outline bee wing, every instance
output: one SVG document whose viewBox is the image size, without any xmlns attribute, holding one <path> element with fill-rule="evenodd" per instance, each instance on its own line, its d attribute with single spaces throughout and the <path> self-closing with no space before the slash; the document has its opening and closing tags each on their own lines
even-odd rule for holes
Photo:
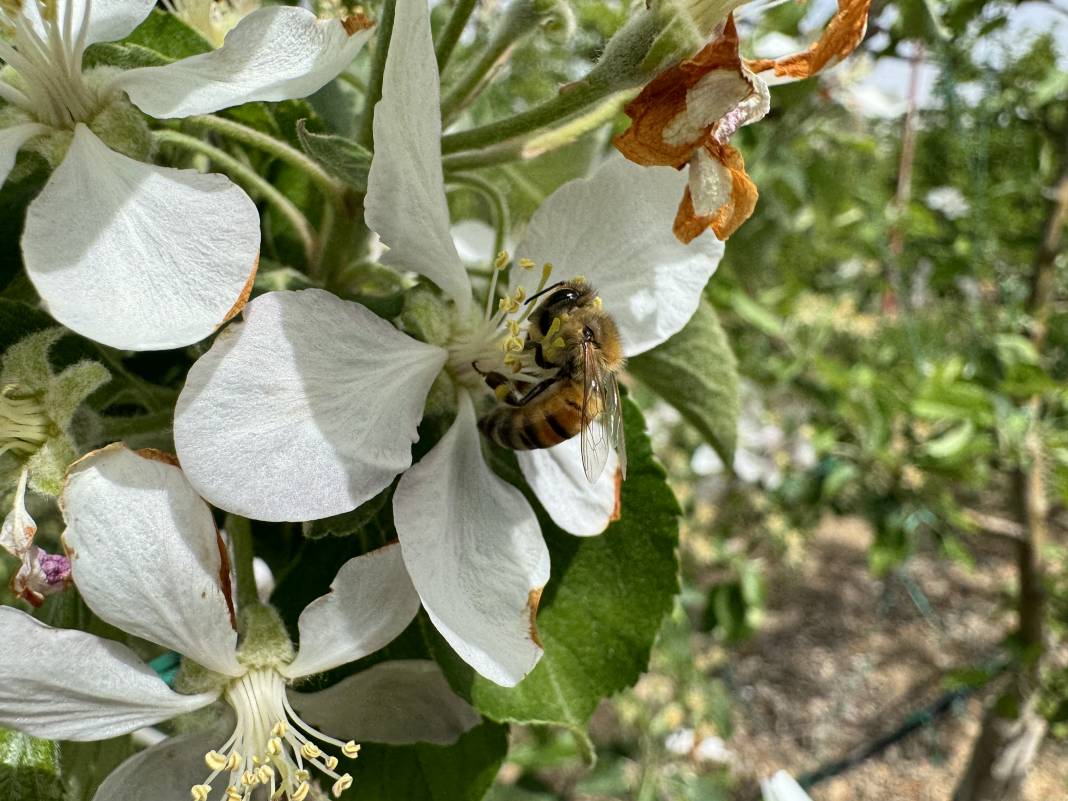
<svg viewBox="0 0 1068 801">
<path fill-rule="evenodd" d="M 602 414 L 600 418 L 607 429 L 609 440 L 616 450 L 618 465 L 622 478 L 626 479 L 627 464 L 626 446 L 621 404 L 618 384 L 615 374 L 604 374 L 602 382 L 604 388 Z"/>
<path fill-rule="evenodd" d="M 584 471 L 588 480 L 593 484 L 600 477 L 608 458 L 612 443 L 612 435 L 604 412 L 606 408 L 606 380 L 614 377 L 604 374 L 599 365 L 593 347 L 587 344 L 583 348 L 583 397 L 580 436 L 580 447 Z"/>
</svg>

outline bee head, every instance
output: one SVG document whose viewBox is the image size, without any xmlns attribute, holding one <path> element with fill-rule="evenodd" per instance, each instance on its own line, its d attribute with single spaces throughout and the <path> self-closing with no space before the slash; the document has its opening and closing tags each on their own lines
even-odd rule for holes
<svg viewBox="0 0 1068 801">
<path fill-rule="evenodd" d="M 576 279 L 571 281 L 561 282 L 546 289 L 540 295 L 544 296 L 535 312 L 533 321 L 543 335 L 547 332 L 554 319 L 578 309 L 594 305 L 596 301 L 596 293 L 584 280 Z M 539 296 L 535 295 L 527 301 L 532 302 Z"/>
</svg>

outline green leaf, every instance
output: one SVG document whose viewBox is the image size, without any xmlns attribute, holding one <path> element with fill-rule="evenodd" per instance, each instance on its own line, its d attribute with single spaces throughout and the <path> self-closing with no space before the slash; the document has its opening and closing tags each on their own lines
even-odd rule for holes
<svg viewBox="0 0 1068 801">
<path fill-rule="evenodd" d="M 87 68 L 105 65 L 127 69 L 145 66 L 157 66 L 210 51 L 211 45 L 196 32 L 172 14 L 156 9 L 141 25 L 122 42 L 93 44 L 85 53 L 85 64 Z"/>
<path fill-rule="evenodd" d="M 715 449 L 724 463 L 730 465 L 733 461 L 739 405 L 739 381 L 736 360 L 713 307 L 707 300 L 702 299 L 701 305 L 686 326 L 666 342 L 650 351 L 630 359 L 628 369 L 675 407 L 702 435 Z"/>
<path fill-rule="evenodd" d="M 463 735 L 454 745 L 445 747 L 427 744 L 401 747 L 364 743 L 361 748 L 359 759 L 348 768 L 354 780 L 352 788 L 341 797 L 346 801 L 394 801 L 399 798 L 408 801 L 478 801 L 483 798 L 493 781 L 506 754 L 508 746 L 507 726 L 486 722 Z"/>
<path fill-rule="evenodd" d="M 935 438 L 924 443 L 922 447 L 923 452 L 930 457 L 939 460 L 951 460 L 960 455 L 971 440 L 975 433 L 975 426 L 970 420 L 966 421 Z"/>
<path fill-rule="evenodd" d="M 362 529 L 372 521 L 392 498 L 393 490 L 392 486 L 350 512 L 344 513 L 330 517 L 306 522 L 301 525 L 304 537 L 310 539 L 317 539 L 330 536 L 341 537 L 350 535 Z"/>
<path fill-rule="evenodd" d="M 309 132 L 305 120 L 299 120 L 296 127 L 298 137 L 305 152 L 319 163 L 330 173 L 358 192 L 365 192 L 367 187 L 367 178 L 372 155 L 370 151 L 355 142 L 340 136 L 328 134 L 320 134 Z"/>
<path fill-rule="evenodd" d="M 7 801 L 62 801 L 64 797 L 64 788 L 59 775 L 58 748 L 56 743 L 31 737 L 18 732 L 0 729 L 0 797 Z"/>
<path fill-rule="evenodd" d="M 475 706 L 490 719 L 523 723 L 550 723 L 568 727 L 584 741 L 585 724 L 601 699 L 632 685 L 647 667 L 650 651 L 664 616 L 670 611 L 678 586 L 676 551 L 680 510 L 661 466 L 654 459 L 641 414 L 631 401 L 623 401 L 629 463 L 628 476 L 622 487 L 622 515 L 601 536 L 577 538 L 555 527 L 535 503 L 552 560 L 552 574 L 543 596 L 536 625 L 546 652 L 535 669 L 516 688 L 503 688 L 470 673 L 450 676 L 456 687 L 467 691 Z"/>
</svg>

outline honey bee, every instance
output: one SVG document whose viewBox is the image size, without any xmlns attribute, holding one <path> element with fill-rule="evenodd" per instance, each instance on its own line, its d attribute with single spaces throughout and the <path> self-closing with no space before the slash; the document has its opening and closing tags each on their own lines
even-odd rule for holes
<svg viewBox="0 0 1068 801">
<path fill-rule="evenodd" d="M 604 311 L 594 289 L 581 278 L 556 284 L 528 299 L 527 304 L 546 296 L 531 314 L 523 350 L 533 351 L 534 361 L 542 369 L 556 371 L 540 382 L 516 382 L 499 373 L 483 373 L 486 383 L 495 391 L 501 403 L 478 421 L 480 430 L 496 444 L 515 450 L 550 448 L 579 434 L 584 471 L 589 481 L 594 483 L 603 471 L 610 449 L 615 447 L 622 476 L 626 474 L 626 453 L 617 375 L 626 363 L 618 330 L 612 318 Z"/>
</svg>

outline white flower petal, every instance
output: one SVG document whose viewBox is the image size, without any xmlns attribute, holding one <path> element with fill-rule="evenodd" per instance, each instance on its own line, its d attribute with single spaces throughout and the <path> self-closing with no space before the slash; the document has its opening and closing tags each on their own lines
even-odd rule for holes
<svg viewBox="0 0 1068 801">
<path fill-rule="evenodd" d="M 204 759 L 207 751 L 220 747 L 234 727 L 232 715 L 223 714 L 211 728 L 165 739 L 160 743 L 133 755 L 118 766 L 101 785 L 94 796 L 94 801 L 189 801 L 191 787 L 204 781 L 210 772 L 205 765 Z"/>
<path fill-rule="evenodd" d="M 100 42 L 108 42 L 126 38 L 151 12 L 155 4 L 154 0 L 65 0 L 56 4 L 58 30 L 62 31 L 66 23 L 67 13 L 71 14 L 72 38 L 76 40 L 81 32 L 87 8 L 90 12 L 84 42 L 85 46 Z M 25 2 L 21 4 L 24 15 L 35 31 L 44 41 L 48 41 L 47 27 L 42 19 L 37 2 Z"/>
<path fill-rule="evenodd" d="M 291 693 L 290 698 L 295 710 L 312 726 L 336 738 L 399 745 L 420 742 L 449 745 L 481 721 L 478 713 L 452 691 L 436 663 L 428 660 L 400 660 L 380 663 L 348 678 L 325 690 L 311 694 Z"/>
<path fill-rule="evenodd" d="M 424 459 L 404 474 L 394 495 L 394 516 L 406 566 L 426 610 L 440 632 L 461 657 L 485 677 L 501 685 L 513 686 L 534 667 L 541 655 L 534 620 L 540 593 L 549 576 L 549 556 L 532 509 L 519 491 L 495 475 L 483 460 L 472 400 L 466 392 L 460 392 L 458 419 Z"/>
<path fill-rule="evenodd" d="M 517 256 L 554 264 L 553 280 L 566 280 L 582 274 L 596 287 L 603 300 L 604 308 L 617 323 L 628 357 L 639 354 L 668 339 L 685 325 L 697 308 L 703 288 L 718 265 L 725 246 L 708 232 L 686 246 L 678 241 L 672 231 L 680 196 L 685 188 L 685 178 L 671 167 L 644 167 L 614 156 L 602 165 L 588 178 L 569 182 L 551 195 L 534 215 Z M 541 271 L 512 270 L 512 281 L 532 290 Z"/>
<path fill-rule="evenodd" d="M 5 128 L 0 128 L 0 188 L 2 188 L 11 170 L 14 166 L 18 152 L 26 141 L 33 137 L 50 131 L 47 127 L 38 123 L 28 122 Z"/>
<path fill-rule="evenodd" d="M 365 206 L 367 223 L 390 249 L 382 262 L 425 275 L 455 300 L 461 317 L 466 317 L 471 303 L 471 287 L 452 240 L 442 172 L 440 142 L 439 75 L 430 31 L 429 12 L 425 0 L 398 0 L 383 82 L 382 98 L 374 110 L 374 156 L 369 173 Z"/>
<path fill-rule="evenodd" d="M 113 85 L 126 91 L 133 103 L 154 118 L 173 118 L 203 114 L 253 101 L 276 101 L 304 97 L 318 90 L 348 66 L 371 34 L 370 29 L 358 32 L 350 37 L 340 19 L 320 20 L 308 10 L 290 7 L 268 7 L 249 14 L 228 34 L 221 48 L 162 66 L 137 68 L 118 75 Z"/>
<path fill-rule="evenodd" d="M 365 308 L 320 290 L 273 292 L 257 298 L 247 307 L 243 324 L 230 326 L 191 369 L 176 407 L 174 433 L 177 450 L 187 477 L 202 495 L 218 507 L 256 519 L 278 521 L 310 520 L 349 511 L 375 495 L 411 464 L 411 443 L 415 441 L 427 391 L 446 360 L 446 352 L 408 337 Z"/>
<path fill-rule="evenodd" d="M 579 536 L 590 536 L 602 533 L 611 521 L 617 509 L 619 487 L 617 479 L 618 460 L 614 449 L 610 454 L 604 469 L 596 482 L 591 484 L 585 474 L 581 458 L 580 438 L 576 436 L 551 448 L 517 452 L 519 465 L 528 483 L 554 522 L 564 530 Z"/>
<path fill-rule="evenodd" d="M 19 610 L 0 606 L 0 629 L 4 634 L 4 644 L 0 651 L 0 725 L 49 739 L 87 741 L 106 739 L 206 706 L 216 698 L 218 694 L 182 695 L 174 692 L 126 646 L 80 631 L 51 628 Z"/>
<path fill-rule="evenodd" d="M 785 771 L 780 770 L 769 779 L 761 780 L 761 790 L 764 801 L 813 801 L 810 797 L 792 777 Z"/>
<path fill-rule="evenodd" d="M 299 652 L 295 660 L 281 672 L 287 677 L 296 678 L 322 672 L 363 657 L 380 649 L 401 633 L 416 615 L 421 604 L 405 569 L 399 545 L 393 544 L 351 559 L 342 566 L 331 585 L 331 592 L 310 603 L 299 617 Z"/>
<path fill-rule="evenodd" d="M 258 211 L 246 194 L 225 176 L 151 166 L 112 151 L 85 126 L 79 123 L 66 158 L 28 209 L 22 246 L 27 272 L 53 317 L 79 334 L 114 347 L 139 350 L 179 348 L 205 338 L 237 311 L 247 295 L 257 262 L 260 238 Z"/>
<path fill-rule="evenodd" d="M 64 540 L 70 556 L 74 581 L 87 605 L 102 619 L 130 633 L 175 650 L 220 673 L 235 676 L 242 672 L 235 658 L 236 639 L 229 592 L 228 562 L 209 507 L 194 491 L 178 468 L 155 453 L 148 458 L 115 444 L 89 454 L 71 467 L 61 502 L 67 524 Z"/>
</svg>

